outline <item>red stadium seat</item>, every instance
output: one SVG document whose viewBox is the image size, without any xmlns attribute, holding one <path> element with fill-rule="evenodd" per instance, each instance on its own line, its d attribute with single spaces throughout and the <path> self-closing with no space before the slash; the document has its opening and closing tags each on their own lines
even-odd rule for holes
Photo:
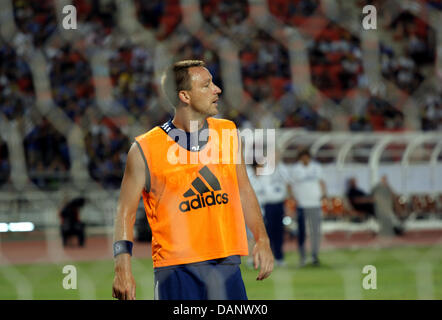
<svg viewBox="0 0 442 320">
<path fill-rule="evenodd" d="M 323 73 L 325 69 L 325 67 L 321 65 L 314 65 L 316 66 L 312 66 L 311 70 L 313 75 L 319 75 Z"/>
<path fill-rule="evenodd" d="M 344 208 L 343 201 L 341 197 L 334 197 L 331 199 L 331 203 L 332 207 L 331 212 L 334 216 L 339 217 L 343 217 L 344 213 Z"/>
<path fill-rule="evenodd" d="M 284 94 L 284 87 L 287 83 L 289 80 L 286 79 L 281 77 L 270 77 L 270 84 L 272 88 L 272 94 L 273 98 L 278 99 Z"/>
<path fill-rule="evenodd" d="M 301 26 L 306 24 L 309 20 L 309 18 L 302 16 L 296 16 L 298 15 L 290 17 L 290 24 L 296 26 Z"/>
</svg>

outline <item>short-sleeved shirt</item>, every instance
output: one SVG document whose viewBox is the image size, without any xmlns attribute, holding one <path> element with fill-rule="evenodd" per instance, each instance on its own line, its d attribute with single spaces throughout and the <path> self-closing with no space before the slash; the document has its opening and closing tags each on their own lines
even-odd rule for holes
<svg viewBox="0 0 442 320">
<path fill-rule="evenodd" d="M 292 173 L 293 183 L 292 187 L 299 207 L 306 208 L 315 208 L 321 206 L 321 197 L 322 195 L 320 185 L 320 181 L 322 178 L 322 169 L 318 162 L 310 161 L 306 167 L 303 163 L 299 162 L 293 167 Z"/>
<path fill-rule="evenodd" d="M 265 185 L 263 180 L 263 176 L 257 175 L 256 176 L 255 169 L 253 166 L 247 166 L 246 168 L 250 183 L 255 192 L 257 198 L 260 205 L 262 209 L 266 202 L 267 201 L 265 189 Z"/>
<path fill-rule="evenodd" d="M 262 181 L 265 187 L 266 199 L 267 199 L 266 204 L 274 204 L 284 202 L 288 195 L 287 191 L 288 177 L 288 172 L 286 168 L 281 162 L 275 165 L 274 171 L 270 174 L 266 174 L 262 176 Z"/>
</svg>

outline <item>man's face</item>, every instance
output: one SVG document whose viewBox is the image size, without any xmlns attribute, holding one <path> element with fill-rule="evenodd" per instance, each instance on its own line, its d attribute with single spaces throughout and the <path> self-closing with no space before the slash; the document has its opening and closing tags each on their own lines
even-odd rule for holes
<svg viewBox="0 0 442 320">
<path fill-rule="evenodd" d="M 356 181 L 356 179 L 352 178 L 349 180 L 349 186 L 353 188 L 355 188 L 357 184 Z"/>
<path fill-rule="evenodd" d="M 212 77 L 209 71 L 204 67 L 192 67 L 188 70 L 191 80 L 191 90 L 188 90 L 190 100 L 189 105 L 196 111 L 202 114 L 209 116 L 213 116 L 218 114 L 218 96 L 221 92 L 221 89 L 212 82 Z"/>
<path fill-rule="evenodd" d="M 308 155 L 304 154 L 305 155 L 302 155 L 300 159 L 301 161 L 305 166 L 309 164 L 310 160 L 310 157 Z"/>
</svg>

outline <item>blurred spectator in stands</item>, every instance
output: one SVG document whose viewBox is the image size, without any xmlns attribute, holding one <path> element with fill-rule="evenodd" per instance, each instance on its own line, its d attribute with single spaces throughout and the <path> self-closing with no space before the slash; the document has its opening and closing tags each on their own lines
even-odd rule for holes
<svg viewBox="0 0 442 320">
<path fill-rule="evenodd" d="M 401 89 L 410 94 L 416 90 L 428 74 L 428 69 L 427 71 L 421 67 L 435 62 L 435 32 L 428 24 L 408 11 L 404 11 L 397 16 L 388 27 L 392 33 L 395 44 L 389 45 L 382 42 L 380 48 L 382 63 L 382 73 L 384 77 L 396 83 Z M 401 52 L 395 52 L 393 48 L 398 46 L 402 48 Z"/>
<path fill-rule="evenodd" d="M 0 186 L 7 182 L 9 179 L 11 167 L 10 169 L 9 157 L 9 154 L 7 146 L 5 142 L 0 138 Z"/>
<path fill-rule="evenodd" d="M 154 79 L 154 54 L 151 49 L 136 45 L 127 42 L 127 43 L 117 48 L 113 51 L 109 60 L 109 65 L 111 80 L 114 90 L 114 97 L 128 112 L 131 117 L 138 118 L 143 115 L 147 115 L 154 125 L 161 123 L 165 118 L 166 111 L 158 106 L 159 102 Z"/>
<path fill-rule="evenodd" d="M 396 196 L 389 184 L 386 176 L 384 174 L 379 182 L 373 189 L 372 193 L 374 202 L 375 214 L 380 226 L 379 234 L 384 236 L 401 235 L 404 233 L 404 228 L 402 224 L 396 216 L 394 211 L 395 199 Z"/>
<path fill-rule="evenodd" d="M 115 28 L 117 24 L 117 8 L 114 0 L 107 1 L 99 0 L 73 0 L 72 4 L 76 7 L 79 26 L 79 30 L 84 36 L 87 45 L 95 45 L 99 46 L 108 43 L 112 32 Z"/>
<path fill-rule="evenodd" d="M 9 119 L 15 119 L 22 116 L 34 103 L 35 95 L 31 72 L 29 67 L 21 56 L 17 55 L 13 48 L 0 40 L 0 111 Z"/>
<path fill-rule="evenodd" d="M 53 0 L 41 0 L 37 1 L 27 0 L 13 0 L 14 19 L 19 30 L 24 33 L 32 35 L 34 45 L 37 47 L 41 47 L 56 29 L 55 5 Z"/>
<path fill-rule="evenodd" d="M 300 26 L 306 21 L 305 18 L 311 16 L 316 10 L 320 4 L 320 0 L 268 0 L 269 11 L 279 19 L 285 23 L 291 25 Z"/>
<path fill-rule="evenodd" d="M 386 78 L 396 83 L 399 88 L 405 91 L 410 94 L 420 85 L 424 78 L 420 71 L 417 67 L 414 61 L 408 56 L 403 55 L 398 57 L 392 56 L 392 58 L 384 55 L 382 58 L 382 75 Z"/>
<path fill-rule="evenodd" d="M 291 88 L 291 86 L 287 86 L 285 93 L 279 101 L 275 103 L 275 107 L 280 106 L 279 110 L 275 108 L 275 114 L 280 121 L 282 128 L 304 128 L 311 131 L 331 131 L 331 124 L 329 119 L 322 117 L 310 102 L 306 100 L 301 100 L 296 97 Z"/>
<path fill-rule="evenodd" d="M 381 42 L 380 48 L 382 69 L 382 73 L 384 77 L 394 82 L 407 93 L 411 93 L 418 88 L 424 79 L 429 76 L 430 69 L 424 67 L 429 64 L 433 64 L 435 60 L 435 32 L 426 22 L 407 11 L 404 11 L 396 17 L 389 27 L 393 35 L 395 42 L 403 49 L 401 54 L 397 53 L 393 50 L 394 46 Z M 437 130 L 439 120 L 437 113 L 437 105 L 440 105 L 441 97 L 434 99 L 432 94 L 431 97 L 427 98 L 424 104 L 420 106 L 421 122 L 422 130 Z"/>
<path fill-rule="evenodd" d="M 421 110 L 421 128 L 423 131 L 438 130 L 442 130 L 442 93 L 437 95 L 428 95 L 425 97 L 425 101 Z"/>
<path fill-rule="evenodd" d="M 98 24 L 104 29 L 106 34 L 109 34 L 116 25 L 116 19 L 115 15 L 117 11 L 117 8 L 114 0 L 108 0 L 104 1 L 96 0 L 73 0 L 73 4 L 77 9 L 77 14 L 78 20 L 83 23 L 88 22 L 93 22 Z"/>
<path fill-rule="evenodd" d="M 430 8 L 434 8 L 438 10 L 442 10 L 442 1 L 440 0 L 430 0 L 426 3 Z"/>
<path fill-rule="evenodd" d="M 138 19 L 143 26 L 154 31 L 156 38 L 161 41 L 168 37 L 175 29 L 182 19 L 182 15 L 179 0 L 151 0 L 147 1 L 143 0 L 135 0 L 136 10 Z"/>
<path fill-rule="evenodd" d="M 367 117 L 358 115 L 351 115 L 349 119 L 349 130 L 352 131 L 371 131 L 371 127 L 368 121 Z"/>
<path fill-rule="evenodd" d="M 247 0 L 200 0 L 201 11 L 204 19 L 216 29 L 231 38 L 237 40 L 242 40 L 246 34 L 245 32 L 249 28 L 246 26 L 242 26 L 243 21 L 246 20 L 249 13 L 249 6 Z"/>
<path fill-rule="evenodd" d="M 338 103 L 344 97 L 350 89 L 357 88 L 363 73 L 362 64 L 362 55 L 359 39 L 351 35 L 350 32 L 331 22 L 327 27 L 316 36 L 315 40 L 308 44 L 309 50 L 309 56 L 311 67 L 312 79 L 312 83 L 328 97 Z"/>
<path fill-rule="evenodd" d="M 93 104 L 95 95 L 95 90 L 92 81 L 92 71 L 88 62 L 81 54 L 78 50 L 72 48 L 71 44 L 67 43 L 60 48 L 51 60 L 50 65 L 50 79 L 53 98 L 56 104 L 63 109 L 66 114 L 74 121 L 78 122 L 84 114 L 87 108 Z"/>
<path fill-rule="evenodd" d="M 393 131 L 399 130 L 403 129 L 403 116 L 402 112 L 392 106 L 386 101 L 382 99 L 375 95 L 372 95 L 368 101 L 366 106 L 368 118 L 371 126 L 374 131 L 386 130 Z"/>
<path fill-rule="evenodd" d="M 254 36 L 250 36 L 244 48 L 240 53 L 241 70 L 244 87 L 244 89 L 251 98 L 258 102 L 270 98 L 277 101 L 284 93 L 284 87 L 290 83 L 290 64 L 287 50 L 276 40 L 262 30 L 258 30 Z"/>
<path fill-rule="evenodd" d="M 434 50 L 435 46 L 435 35 L 433 29 L 424 21 L 420 18 L 415 16 L 408 11 L 404 11 L 398 15 L 396 19 L 391 23 L 390 28 L 394 33 L 394 39 L 397 41 L 402 41 L 406 54 L 410 56 L 418 66 L 425 64 L 432 63 L 435 58 L 435 54 Z"/>
<path fill-rule="evenodd" d="M 319 116 L 310 106 L 307 102 L 301 102 L 299 106 L 290 113 L 286 118 L 284 123 L 282 127 L 287 128 L 291 128 L 302 127 L 308 130 L 316 130 L 318 121 L 319 120 Z"/>
<path fill-rule="evenodd" d="M 309 231 L 311 247 L 311 252 L 313 260 L 313 265 L 319 265 L 319 253 L 321 237 L 321 230 L 322 208 L 321 200 L 326 197 L 327 193 L 326 186 L 322 176 L 322 169 L 319 163 L 312 160 L 309 150 L 306 148 L 299 151 L 298 156 L 298 162 L 293 168 L 291 176 L 291 184 L 297 207 L 298 237 L 298 241 L 300 257 L 300 267 L 304 266 L 306 263 L 305 240 L 306 236 L 305 223 L 306 219 L 309 226 Z"/>
<path fill-rule="evenodd" d="M 105 118 L 100 122 L 91 125 L 91 129 L 86 136 L 86 149 L 89 160 L 89 172 L 92 178 L 100 183 L 105 188 L 115 189 L 120 187 L 124 171 L 125 157 L 129 148 L 129 141 L 118 126 L 110 119 Z"/>
<path fill-rule="evenodd" d="M 404 117 L 403 113 L 381 97 L 378 93 L 375 92 L 366 99 L 364 106 L 359 109 L 356 114 L 351 115 L 349 119 L 349 129 L 352 131 L 400 131 L 404 130 Z"/>
<path fill-rule="evenodd" d="M 43 118 L 41 122 L 25 137 L 24 141 L 25 153 L 28 171 L 31 179 L 39 188 L 46 189 L 55 189 L 59 188 L 60 184 L 65 182 L 69 179 L 70 159 L 69 151 L 66 138 L 62 135 L 51 125 L 47 119 Z"/>
<path fill-rule="evenodd" d="M 348 179 L 347 184 L 346 196 L 355 212 L 358 218 L 364 219 L 375 216 L 374 206 L 374 202 L 373 197 L 362 190 L 357 186 L 357 182 L 356 178 L 352 177 L 353 178 Z"/>
<path fill-rule="evenodd" d="M 64 205 L 59 214 L 61 219 L 61 234 L 64 248 L 68 245 L 69 239 L 73 236 L 77 237 L 79 246 L 82 247 L 85 245 L 85 224 L 80 219 L 80 211 L 85 204 L 86 200 L 82 197 L 74 198 L 74 199 Z"/>
</svg>

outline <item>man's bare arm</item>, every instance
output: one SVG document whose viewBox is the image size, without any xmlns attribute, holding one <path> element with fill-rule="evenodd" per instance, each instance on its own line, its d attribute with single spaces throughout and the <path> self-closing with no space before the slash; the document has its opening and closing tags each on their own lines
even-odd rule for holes
<svg viewBox="0 0 442 320">
<path fill-rule="evenodd" d="M 326 198 L 327 196 L 327 190 L 326 185 L 324 180 L 320 179 L 319 184 L 320 182 L 321 194 L 322 198 Z"/>
<path fill-rule="evenodd" d="M 272 252 L 271 252 L 269 239 L 264 224 L 260 207 L 256 196 L 248 177 L 243 155 L 243 149 L 242 147 L 241 158 L 241 163 L 237 165 L 237 175 L 241 201 L 246 224 L 253 234 L 256 243 L 253 250 L 254 266 L 256 270 L 260 266 L 260 271 L 256 280 L 262 280 L 268 277 L 271 273 L 273 269 L 273 265 L 274 261 Z"/>
<path fill-rule="evenodd" d="M 145 185 L 145 175 L 146 171 L 145 164 L 137 144 L 133 143 L 129 151 L 125 170 L 120 191 L 114 228 L 114 241 L 124 240 L 133 241 L 133 229 L 136 218 L 136 214 L 142 191 Z M 113 297 L 123 300 L 135 299 L 136 295 L 136 285 L 132 273 L 130 255 L 127 253 L 122 253 L 115 257 L 115 275 L 112 293 Z"/>
</svg>

